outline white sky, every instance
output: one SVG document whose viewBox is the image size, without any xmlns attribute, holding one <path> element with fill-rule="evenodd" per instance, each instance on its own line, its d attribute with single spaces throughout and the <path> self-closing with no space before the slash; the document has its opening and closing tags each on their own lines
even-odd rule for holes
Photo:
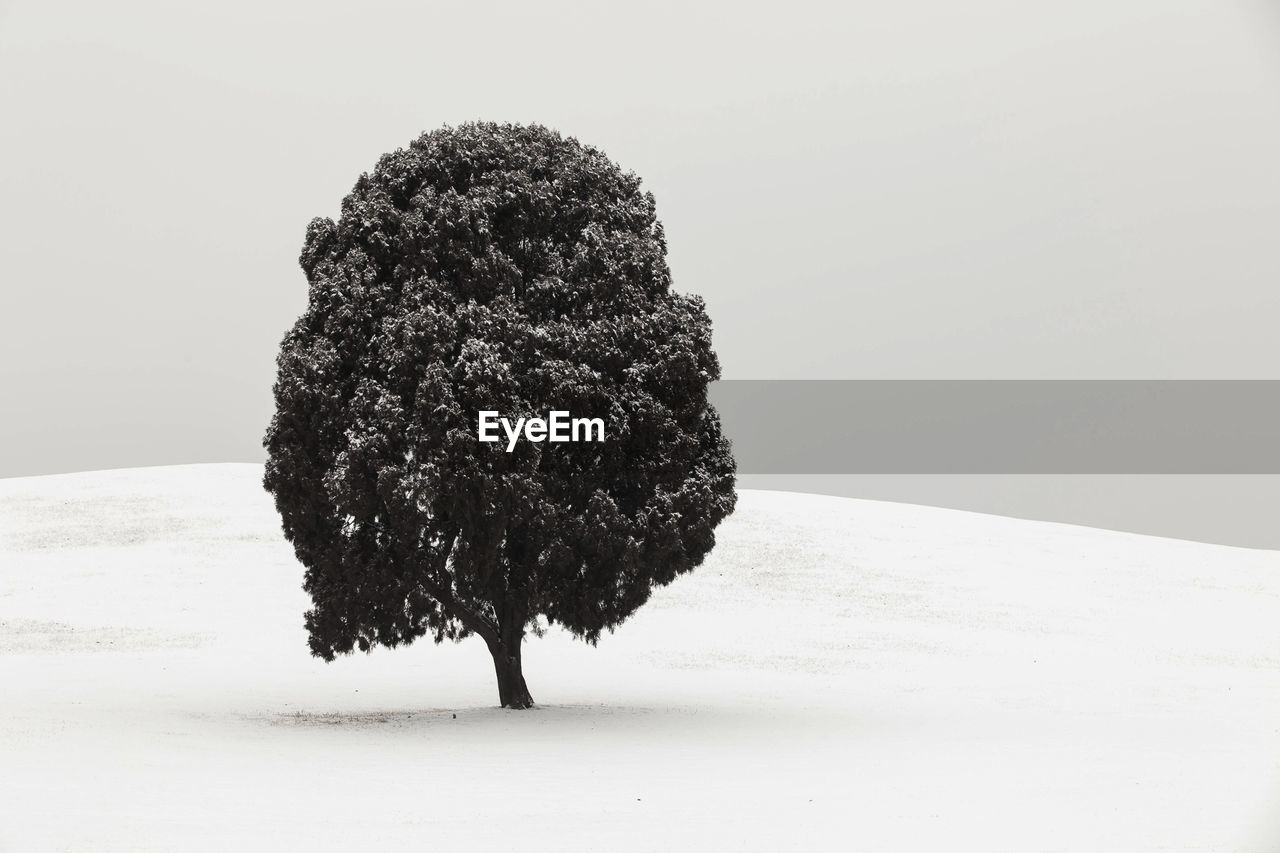
<svg viewBox="0 0 1280 853">
<path fill-rule="evenodd" d="M 360 172 L 422 131 L 470 119 L 540 121 L 597 146 L 646 179 L 667 229 L 677 287 L 707 297 L 726 378 L 1280 378 L 1274 337 L 1280 312 L 1280 22 L 1275 4 L 1244 0 L 1086 0 L 1070 3 L 920 1 L 896 3 L 217 3 L 10 3 L 0 5 L 0 367 L 6 415 L 0 422 L 0 475 L 174 462 L 259 459 L 278 341 L 306 300 L 297 254 L 309 218 L 332 214 Z"/>
</svg>

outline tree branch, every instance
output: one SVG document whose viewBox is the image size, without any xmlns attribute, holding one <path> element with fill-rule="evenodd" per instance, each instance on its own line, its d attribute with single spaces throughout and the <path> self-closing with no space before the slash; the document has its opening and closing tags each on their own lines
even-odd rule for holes
<svg viewBox="0 0 1280 853">
<path fill-rule="evenodd" d="M 457 534 L 450 534 L 448 542 L 442 550 L 436 565 L 432 566 L 433 580 L 420 580 L 420 586 L 430 594 L 469 630 L 478 635 L 489 645 L 493 645 L 501 640 L 498 626 L 475 609 L 459 600 L 452 590 L 452 585 L 443 570 L 453 552 Z"/>
</svg>

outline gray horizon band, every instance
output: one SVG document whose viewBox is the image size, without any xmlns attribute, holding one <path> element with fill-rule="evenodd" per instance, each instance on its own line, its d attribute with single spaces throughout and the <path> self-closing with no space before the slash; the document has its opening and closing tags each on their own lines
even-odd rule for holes
<svg viewBox="0 0 1280 853">
<path fill-rule="evenodd" d="M 1280 474 L 1280 380 L 721 380 L 710 385 L 709 397 L 733 446 L 740 474 Z"/>
</svg>

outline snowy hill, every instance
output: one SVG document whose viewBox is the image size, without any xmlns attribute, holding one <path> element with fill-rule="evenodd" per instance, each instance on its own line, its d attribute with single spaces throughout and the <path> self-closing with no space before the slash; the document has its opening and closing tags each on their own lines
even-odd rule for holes
<svg viewBox="0 0 1280 853">
<path fill-rule="evenodd" d="M 307 656 L 300 572 L 254 465 L 203 465 L 0 480 L 0 850 L 564 849 L 1135 850 L 1280 850 L 1280 554 L 936 509 L 786 493 L 745 491 L 706 565 L 667 588 L 596 650 L 554 632 L 526 646 L 525 671 L 539 707 L 526 713 L 497 710 L 492 668 L 484 644 L 418 645 L 323 663 Z"/>
</svg>

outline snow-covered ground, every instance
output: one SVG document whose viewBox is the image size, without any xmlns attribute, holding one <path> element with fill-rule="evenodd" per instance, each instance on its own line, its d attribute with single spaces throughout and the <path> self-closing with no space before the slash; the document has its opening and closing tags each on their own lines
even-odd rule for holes
<svg viewBox="0 0 1280 853">
<path fill-rule="evenodd" d="M 670 586 L 596 650 L 554 632 L 526 647 L 526 675 L 539 707 L 526 713 L 498 710 L 490 660 L 481 642 L 375 651 L 327 664 L 307 656 L 300 573 L 254 465 L 202 465 L 0 480 L 0 850 L 646 850 L 681 849 L 1014 850 L 1280 850 L 1280 554 L 921 507 L 747 490 L 706 565 Z"/>
</svg>

